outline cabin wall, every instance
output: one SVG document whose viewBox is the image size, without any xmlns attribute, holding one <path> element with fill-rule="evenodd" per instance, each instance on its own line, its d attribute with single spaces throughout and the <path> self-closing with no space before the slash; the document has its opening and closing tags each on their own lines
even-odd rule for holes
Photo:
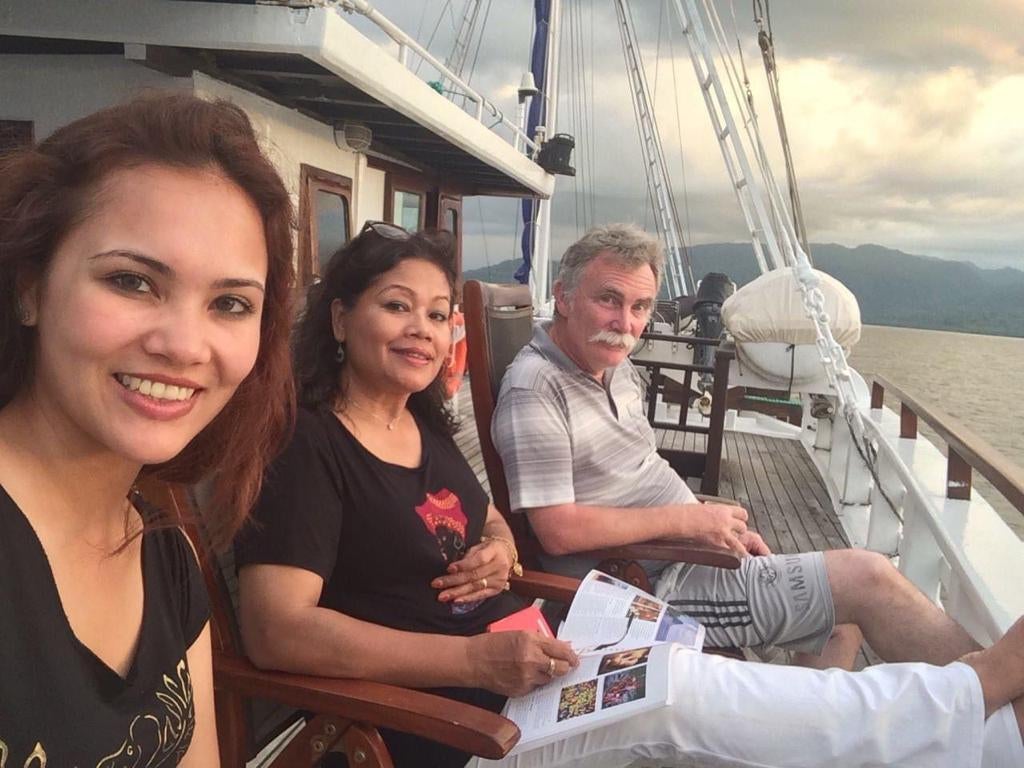
<svg viewBox="0 0 1024 768">
<path fill-rule="evenodd" d="M 153 88 L 189 90 L 193 87 L 191 78 L 177 78 L 157 72 L 118 56 L 106 55 L 48 55 L 9 54 L 0 56 L 0 119 L 34 121 L 34 140 L 44 139 L 58 128 L 74 120 Z"/>
<path fill-rule="evenodd" d="M 24 120 L 33 122 L 33 138 L 37 141 L 44 139 L 63 125 L 103 108 L 119 103 L 150 90 L 180 90 L 211 98 L 224 98 L 238 105 L 247 112 L 265 149 L 284 181 L 297 211 L 299 207 L 301 165 L 307 165 L 349 178 L 352 182 L 352 227 L 357 233 L 366 220 L 382 220 L 384 215 L 385 171 L 368 167 L 365 156 L 335 145 L 331 127 L 283 106 L 199 72 L 189 77 L 176 77 L 161 73 L 117 55 L 0 54 L 0 120 Z"/>
<path fill-rule="evenodd" d="M 252 121 L 268 154 L 281 174 L 298 211 L 300 183 L 300 166 L 305 164 L 352 179 L 354 198 L 353 223 L 357 232 L 365 220 L 381 219 L 383 214 L 384 172 L 366 167 L 365 157 L 349 150 L 335 146 L 332 127 L 297 112 L 239 88 L 197 72 L 194 76 L 196 94 L 207 97 L 228 99 L 245 110 Z"/>
<path fill-rule="evenodd" d="M 364 156 L 335 146 L 331 127 L 253 94 L 200 73 L 187 77 L 175 77 L 161 73 L 119 56 L 107 55 L 48 55 L 0 54 L 0 120 L 29 120 L 33 122 L 35 140 L 42 140 L 58 128 L 74 120 L 153 89 L 192 91 L 203 96 L 229 99 L 247 111 L 298 208 L 300 164 L 305 163 L 352 179 L 354 196 L 353 223 L 357 231 L 367 219 L 383 219 L 385 173 L 368 167 Z"/>
</svg>

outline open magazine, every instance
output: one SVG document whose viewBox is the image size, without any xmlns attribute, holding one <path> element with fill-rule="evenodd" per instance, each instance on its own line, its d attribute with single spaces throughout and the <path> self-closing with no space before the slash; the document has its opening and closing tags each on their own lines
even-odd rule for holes
<svg viewBox="0 0 1024 768">
<path fill-rule="evenodd" d="M 557 636 L 571 644 L 580 656 L 580 664 L 576 669 L 525 696 L 509 700 L 503 714 L 516 723 L 521 730 L 521 738 L 511 755 L 671 703 L 668 676 L 670 657 L 674 652 L 701 651 L 705 629 L 693 619 L 678 613 L 664 602 L 637 588 L 600 572 L 591 571 L 581 583 Z"/>
</svg>

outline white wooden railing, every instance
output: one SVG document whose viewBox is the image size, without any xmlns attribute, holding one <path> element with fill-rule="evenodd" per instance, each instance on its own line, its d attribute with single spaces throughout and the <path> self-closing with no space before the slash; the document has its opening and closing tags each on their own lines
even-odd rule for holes
<svg viewBox="0 0 1024 768">
<path fill-rule="evenodd" d="M 818 441 L 809 448 L 822 470 L 848 533 L 855 543 L 893 557 L 902 573 L 984 644 L 998 638 L 1024 611 L 1024 544 L 985 498 L 971 487 L 973 471 L 982 473 L 1011 506 L 1024 514 L 1024 470 L 1012 464 L 989 444 L 944 413 L 877 377 L 873 384 L 871 402 L 861 410 L 865 439 L 856 441 L 840 416 L 818 419 Z M 946 446 L 945 455 L 933 441 L 917 433 L 918 417 L 929 424 Z M 900 400 L 899 414 L 882 403 L 885 390 Z"/>
<path fill-rule="evenodd" d="M 506 116 L 496 105 L 474 89 L 409 35 L 380 12 L 367 0 L 325 0 L 324 4 L 336 7 L 346 12 L 362 14 L 390 37 L 398 46 L 398 59 L 404 66 L 409 67 L 409 52 L 411 51 L 432 66 L 459 89 L 459 93 L 474 105 L 472 113 L 478 121 L 483 122 L 486 115 L 493 118 L 492 129 L 499 125 L 510 131 L 516 151 L 534 152 L 539 149 L 539 144 L 525 133 L 520 126 Z"/>
</svg>

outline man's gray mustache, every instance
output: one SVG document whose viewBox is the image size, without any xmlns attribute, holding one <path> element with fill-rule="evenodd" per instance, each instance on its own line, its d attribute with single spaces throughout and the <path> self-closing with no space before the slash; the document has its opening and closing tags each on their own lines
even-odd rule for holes
<svg viewBox="0 0 1024 768">
<path fill-rule="evenodd" d="M 602 343 L 614 346 L 618 346 L 628 350 L 632 350 L 638 342 L 638 338 L 628 333 L 619 333 L 607 330 L 603 330 L 596 333 L 589 338 L 590 342 Z"/>
</svg>

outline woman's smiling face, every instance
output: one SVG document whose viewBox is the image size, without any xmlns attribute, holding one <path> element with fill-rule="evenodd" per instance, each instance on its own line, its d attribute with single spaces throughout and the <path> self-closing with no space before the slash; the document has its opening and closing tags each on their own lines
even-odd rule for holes
<svg viewBox="0 0 1024 768">
<path fill-rule="evenodd" d="M 240 188 L 214 170 L 180 169 L 152 164 L 114 171 L 97 187 L 92 208 L 59 244 L 44 275 L 21 294 L 37 328 L 34 371 L 28 389 L 51 427 L 72 452 L 108 451 L 137 464 L 161 463 L 174 457 L 217 415 L 252 368 L 258 352 L 267 258 L 262 220 L 252 201 Z"/>
<path fill-rule="evenodd" d="M 442 270 L 425 259 L 407 258 L 383 274 L 364 291 L 350 310 L 345 310 L 337 299 L 331 307 L 335 338 L 345 343 L 347 373 L 368 390 L 406 395 L 423 390 L 437 377 L 450 345 L 451 286 Z"/>
</svg>

